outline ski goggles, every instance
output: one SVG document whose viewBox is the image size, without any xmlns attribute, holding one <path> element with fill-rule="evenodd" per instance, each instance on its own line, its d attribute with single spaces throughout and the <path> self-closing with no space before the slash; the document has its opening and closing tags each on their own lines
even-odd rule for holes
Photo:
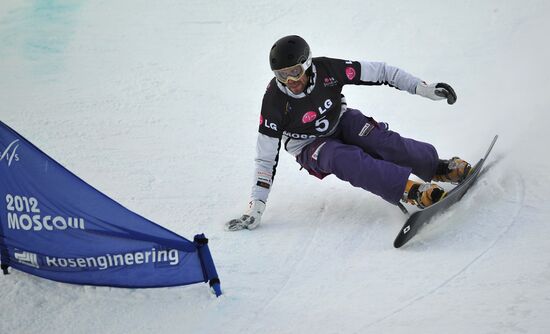
<svg viewBox="0 0 550 334">
<path fill-rule="evenodd" d="M 277 80 L 284 84 L 287 84 L 289 80 L 297 81 L 304 75 L 307 70 L 311 65 L 312 61 L 311 54 L 307 60 L 303 63 L 298 64 L 285 68 L 273 71 Z"/>
</svg>

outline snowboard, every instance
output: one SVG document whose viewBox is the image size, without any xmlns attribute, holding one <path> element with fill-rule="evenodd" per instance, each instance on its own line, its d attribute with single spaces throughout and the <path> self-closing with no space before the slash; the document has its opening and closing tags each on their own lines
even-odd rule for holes
<svg viewBox="0 0 550 334">
<path fill-rule="evenodd" d="M 484 157 L 476 164 L 474 166 L 467 177 L 459 184 L 454 188 L 448 192 L 446 196 L 438 202 L 424 209 L 411 214 L 401 229 L 394 242 L 394 247 L 397 248 L 401 247 L 417 234 L 421 230 L 422 226 L 430 221 L 430 219 L 446 210 L 461 199 L 470 188 L 476 181 L 482 172 L 484 164 L 499 136 L 495 135 Z"/>
</svg>

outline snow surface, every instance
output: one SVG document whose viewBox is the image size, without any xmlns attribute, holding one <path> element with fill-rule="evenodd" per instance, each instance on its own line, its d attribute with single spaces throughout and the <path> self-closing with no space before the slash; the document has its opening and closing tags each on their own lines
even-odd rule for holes
<svg viewBox="0 0 550 334">
<path fill-rule="evenodd" d="M 210 245 L 225 294 L 216 300 L 204 284 L 174 288 L 139 290 L 77 286 L 49 281 L 15 271 L 0 280 L 2 295 L 0 333 L 550 333 L 550 206 L 547 202 L 550 182 L 548 148 L 550 49 L 548 41 L 550 2 L 542 0 L 524 1 L 326 1 L 175 1 L 2 0 L 0 4 L 0 119 L 86 181 L 134 211 L 186 237 L 203 232 L 211 239 Z M 427 227 L 404 248 L 397 250 L 391 245 L 405 218 L 399 210 L 373 195 L 328 176 L 323 182 L 306 175 L 287 153 L 282 153 L 275 184 L 261 225 L 256 231 L 224 232 L 222 223 L 241 214 L 247 203 L 252 178 L 257 122 L 264 89 L 272 76 L 267 63 L 268 50 L 276 39 L 288 34 L 300 34 L 309 41 L 314 54 L 348 59 L 386 61 L 431 82 L 443 81 L 454 85 L 459 99 L 453 107 L 385 87 L 345 87 L 348 104 L 386 122 L 402 134 L 434 143 L 443 158 L 458 155 L 476 162 L 495 133 L 501 135 L 491 159 L 493 165 L 463 201 Z"/>
</svg>

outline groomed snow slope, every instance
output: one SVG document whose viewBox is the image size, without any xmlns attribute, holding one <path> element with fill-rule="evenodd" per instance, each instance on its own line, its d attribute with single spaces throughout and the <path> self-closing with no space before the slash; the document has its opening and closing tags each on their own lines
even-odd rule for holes
<svg viewBox="0 0 550 334">
<path fill-rule="evenodd" d="M 203 284 L 165 289 L 137 290 L 75 286 L 44 280 L 15 271 L 0 280 L 2 303 L 0 333 L 513 333 L 550 333 L 550 228 L 548 132 L 550 98 L 548 94 L 550 47 L 548 41 L 550 2 L 544 1 L 317 1 L 313 2 L 229 1 L 41 1 L 3 0 L 0 5 L 0 118 L 84 180 L 132 210 L 188 238 L 202 231 L 208 236 L 225 295 L 217 300 Z M 458 155 L 472 161 L 478 159 L 495 133 L 500 135 L 489 170 L 463 201 L 427 227 L 405 247 L 396 251 L 391 245 L 405 218 L 399 210 L 373 195 L 330 177 L 320 181 L 300 170 L 290 155 L 283 153 L 262 225 L 255 231 L 225 232 L 222 223 L 241 214 L 246 205 L 251 184 L 258 116 L 263 92 L 271 76 L 267 61 L 269 48 L 278 37 L 297 33 L 308 40 L 316 56 L 383 61 L 402 68 L 430 82 L 444 81 L 454 85 L 459 100 L 453 107 L 385 87 L 345 87 L 348 105 L 385 122 L 401 134 L 434 143 L 442 157 Z"/>
</svg>

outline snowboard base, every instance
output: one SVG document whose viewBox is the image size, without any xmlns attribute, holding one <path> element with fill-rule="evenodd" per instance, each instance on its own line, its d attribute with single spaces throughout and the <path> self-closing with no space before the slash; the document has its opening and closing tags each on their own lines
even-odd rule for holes
<svg viewBox="0 0 550 334">
<path fill-rule="evenodd" d="M 484 157 L 476 164 L 475 164 L 467 178 L 453 189 L 449 191 L 445 197 L 438 202 L 425 209 L 416 212 L 410 215 L 397 236 L 394 242 L 394 247 L 397 248 L 401 247 L 417 234 L 425 223 L 435 216 L 443 212 L 460 200 L 476 181 L 481 173 L 485 162 L 499 136 L 495 135 Z"/>
</svg>

